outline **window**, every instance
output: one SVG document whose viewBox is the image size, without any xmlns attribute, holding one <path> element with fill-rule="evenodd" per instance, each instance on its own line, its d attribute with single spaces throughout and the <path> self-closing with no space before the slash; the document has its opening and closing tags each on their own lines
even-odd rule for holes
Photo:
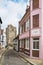
<svg viewBox="0 0 43 65">
<path fill-rule="evenodd" d="M 2 38 L 3 36 L 1 34 L 1 41 L 2 43 Z"/>
<path fill-rule="evenodd" d="M 39 49 L 39 38 L 33 38 L 33 47 L 34 51 L 35 49 Z"/>
<path fill-rule="evenodd" d="M 17 39 L 15 39 L 14 42 L 17 43 Z"/>
<path fill-rule="evenodd" d="M 33 9 L 39 8 L 39 0 L 33 0 Z"/>
<path fill-rule="evenodd" d="M 24 40 L 20 40 L 20 48 L 24 48 Z"/>
<path fill-rule="evenodd" d="M 29 29 L 29 18 L 26 23 L 26 31 L 30 30 Z"/>
<path fill-rule="evenodd" d="M 29 39 L 26 39 L 25 48 L 25 49 L 29 49 Z"/>
<path fill-rule="evenodd" d="M 20 41 L 20 49 L 21 47 L 21 39 Z"/>
<path fill-rule="evenodd" d="M 20 35 L 22 32 L 22 25 L 20 28 Z"/>
<path fill-rule="evenodd" d="M 39 27 L 39 14 L 35 15 L 33 17 L 33 28 L 38 27 Z"/>
<path fill-rule="evenodd" d="M 22 27 L 22 33 L 24 33 L 24 24 Z"/>
<path fill-rule="evenodd" d="M 24 31 L 25 33 L 26 25 L 25 27 L 26 23 L 25 21 L 24 26 Z"/>
<path fill-rule="evenodd" d="M 14 31 L 13 27 L 11 31 Z"/>
</svg>

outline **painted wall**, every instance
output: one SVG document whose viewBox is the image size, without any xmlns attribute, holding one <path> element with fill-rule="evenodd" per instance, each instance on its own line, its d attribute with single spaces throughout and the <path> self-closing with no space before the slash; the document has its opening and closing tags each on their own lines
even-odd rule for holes
<svg viewBox="0 0 43 65">
<path fill-rule="evenodd" d="M 29 36 L 29 31 L 28 31 L 24 33 L 19 36 L 19 40 L 22 39 L 28 38 Z"/>
<path fill-rule="evenodd" d="M 40 8 L 36 9 L 33 10 L 32 4 L 33 2 L 33 0 L 29 1 L 31 2 L 30 5 L 30 19 L 31 23 L 30 21 L 31 26 L 30 27 L 31 30 L 30 33 L 31 31 L 30 36 L 31 36 L 30 41 L 30 57 L 32 58 L 33 57 L 32 54 L 33 43 L 32 36 L 35 37 L 36 36 L 40 36 L 40 20 L 39 23 L 39 28 L 34 28 L 33 30 L 33 15 L 35 15 L 39 14 L 40 17 Z"/>
<path fill-rule="evenodd" d="M 39 14 L 39 26 L 40 32 L 39 36 L 40 36 L 39 49 L 39 59 L 43 59 L 43 0 L 39 0 L 39 9 L 33 10 L 32 9 L 32 0 L 31 0 L 30 9 L 30 14 L 31 26 L 31 30 L 33 26 L 32 27 L 33 21 L 32 23 L 33 19 L 32 16 L 38 14 Z M 33 47 L 32 42 L 32 38 L 30 38 L 31 42 L 30 43 L 30 56 L 32 59 L 32 45 Z"/>
<path fill-rule="evenodd" d="M 30 2 L 30 25 L 31 23 L 30 27 L 30 57 L 32 58 L 33 57 L 32 54 L 32 50 L 33 44 L 32 46 L 33 41 L 32 40 L 32 36 L 40 36 L 39 39 L 40 37 L 39 44 L 39 59 L 43 59 L 43 0 L 39 0 L 39 8 L 34 10 L 32 10 L 32 2 L 34 1 L 30 0 L 31 4 Z M 37 14 L 38 14 L 39 14 L 39 28 L 36 29 L 35 27 L 33 30 L 33 20 L 32 16 Z M 19 38 L 19 39 L 23 39 L 29 37 L 29 30 L 28 32 L 24 32 L 26 33 L 20 35 Z"/>
<path fill-rule="evenodd" d="M 39 19 L 40 23 L 41 31 L 40 43 L 40 55 L 39 53 L 40 59 L 43 59 L 43 0 L 39 0 L 40 10 L 40 21 Z"/>
</svg>

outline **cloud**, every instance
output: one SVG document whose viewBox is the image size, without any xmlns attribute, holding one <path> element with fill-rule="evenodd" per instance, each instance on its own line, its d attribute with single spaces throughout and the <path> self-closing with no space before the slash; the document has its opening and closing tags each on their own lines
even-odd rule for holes
<svg viewBox="0 0 43 65">
<path fill-rule="evenodd" d="M 16 3 L 20 3 L 21 1 L 21 3 L 29 1 L 27 0 L 6 0 L 8 1 L 12 1 Z"/>
<path fill-rule="evenodd" d="M 26 0 L 1 0 L 0 3 L 0 17 L 1 17 L 3 22 L 2 27 L 3 28 L 5 29 L 6 28 L 8 24 L 12 24 L 12 25 L 16 26 L 17 29 L 18 29 L 18 21 L 21 20 L 21 19 L 25 12 L 28 1 Z M 17 31 L 18 31 L 18 30 L 17 30 Z"/>
</svg>

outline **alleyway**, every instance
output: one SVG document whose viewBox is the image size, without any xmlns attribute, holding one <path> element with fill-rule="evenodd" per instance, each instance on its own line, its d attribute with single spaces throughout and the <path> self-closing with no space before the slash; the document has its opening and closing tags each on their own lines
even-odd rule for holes
<svg viewBox="0 0 43 65">
<path fill-rule="evenodd" d="M 31 65 L 25 61 L 25 60 L 18 56 L 18 53 L 13 50 L 12 51 L 11 49 L 7 51 L 2 60 L 2 65 Z"/>
</svg>

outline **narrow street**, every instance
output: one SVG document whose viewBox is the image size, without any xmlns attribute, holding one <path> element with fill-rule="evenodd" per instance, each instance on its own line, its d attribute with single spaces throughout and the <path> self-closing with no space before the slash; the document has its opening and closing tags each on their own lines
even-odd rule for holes
<svg viewBox="0 0 43 65">
<path fill-rule="evenodd" d="M 31 65 L 29 63 L 20 57 L 19 57 L 18 53 L 11 49 L 7 51 L 4 56 L 2 60 L 2 65 Z"/>
</svg>

